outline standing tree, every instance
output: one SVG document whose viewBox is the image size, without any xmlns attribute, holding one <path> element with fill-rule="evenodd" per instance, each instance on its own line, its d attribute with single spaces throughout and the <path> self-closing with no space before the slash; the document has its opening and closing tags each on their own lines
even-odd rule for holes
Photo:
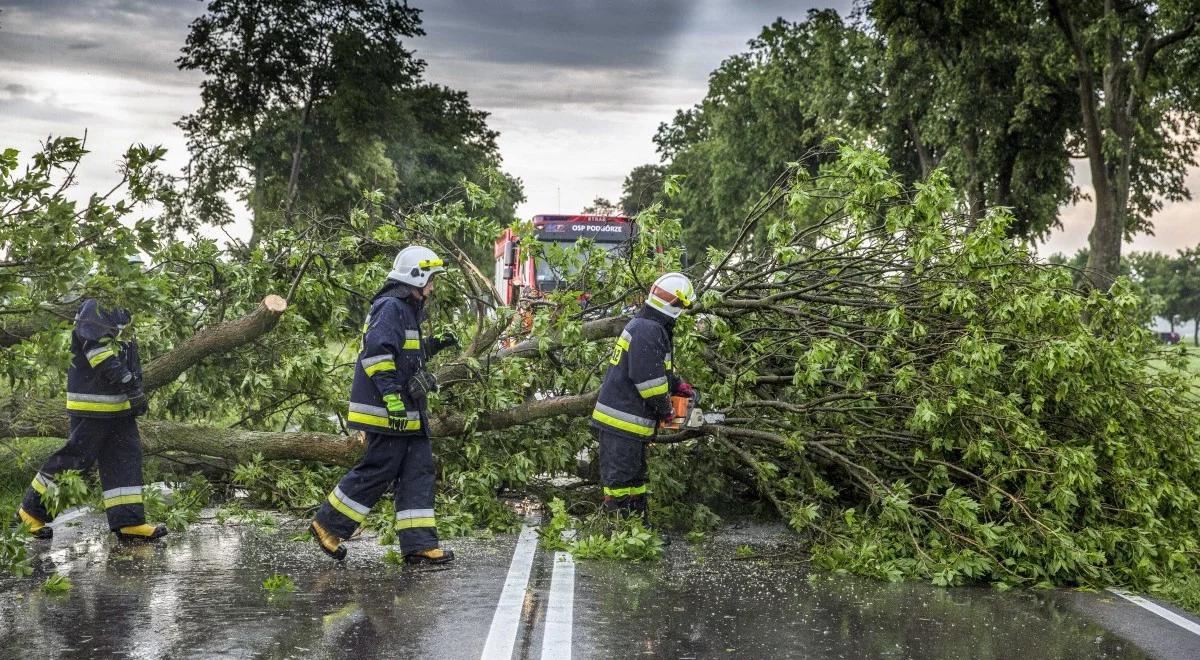
<svg viewBox="0 0 1200 660">
<path fill-rule="evenodd" d="M 662 193 L 665 170 L 664 166 L 653 164 L 645 164 L 633 168 L 624 180 L 621 199 L 619 203 L 622 210 L 626 215 L 634 216 L 658 200 Z"/>
<path fill-rule="evenodd" d="M 1073 92 L 1055 68 L 1053 30 L 1028 4 L 987 0 L 956 0 L 940 3 L 917 3 L 900 0 L 873 0 L 868 10 L 883 47 L 880 115 L 875 134 L 893 160 L 925 179 L 936 166 L 945 169 L 963 192 L 969 214 L 976 219 L 996 205 L 1011 208 L 1016 221 L 1009 230 L 1016 236 L 1042 239 L 1058 225 L 1059 206 L 1076 199 L 1065 136 L 1077 120 L 1077 103 Z"/>
<path fill-rule="evenodd" d="M 212 0 L 205 15 L 194 22 L 178 66 L 203 72 L 200 109 L 179 121 L 189 138 L 191 199 L 200 222 L 226 222 L 233 216 L 222 195 L 236 190 L 253 213 L 251 246 L 257 245 L 267 230 L 296 225 L 295 213 L 344 215 L 359 201 L 363 190 L 377 191 L 394 206 L 405 208 L 446 196 L 465 178 L 481 184 L 500 164 L 495 132 L 486 127 L 487 114 L 471 107 L 464 93 L 422 82 L 423 63 L 406 48 L 403 40 L 422 35 L 418 11 L 399 0 Z M 508 188 L 495 211 L 498 220 L 507 220 L 521 197 L 519 181 L 503 176 Z"/>
<path fill-rule="evenodd" d="M 616 215 L 620 210 L 618 206 L 604 197 L 597 196 L 590 205 L 583 207 L 583 214 L 608 215 Z"/>
<path fill-rule="evenodd" d="M 1131 233 L 1150 229 L 1150 215 L 1161 208 L 1163 200 L 1179 201 L 1190 197 L 1183 180 L 1188 167 L 1197 163 L 1196 151 L 1200 144 L 1200 90 L 1195 73 L 1200 62 L 1200 37 L 1197 33 L 1198 14 L 1194 1 L 1180 0 L 1146 3 L 1115 0 L 1046 0 L 1045 10 L 1059 30 L 1072 60 L 1067 78 L 1075 84 L 1081 121 L 1073 140 L 1085 153 L 1094 191 L 1095 217 L 1089 237 L 1089 279 L 1094 287 L 1107 291 L 1118 271 L 1122 243 Z"/>
</svg>

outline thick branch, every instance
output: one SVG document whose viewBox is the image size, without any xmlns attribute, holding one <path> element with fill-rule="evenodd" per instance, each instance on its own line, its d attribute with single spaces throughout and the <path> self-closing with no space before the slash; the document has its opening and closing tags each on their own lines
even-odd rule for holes
<svg viewBox="0 0 1200 660">
<path fill-rule="evenodd" d="M 274 294 L 267 296 L 255 310 L 245 316 L 202 330 L 169 352 L 156 359 L 147 366 L 144 376 L 144 389 L 152 390 L 168 384 L 193 365 L 210 356 L 226 353 L 250 342 L 272 330 L 287 307 L 287 301 Z"/>
</svg>

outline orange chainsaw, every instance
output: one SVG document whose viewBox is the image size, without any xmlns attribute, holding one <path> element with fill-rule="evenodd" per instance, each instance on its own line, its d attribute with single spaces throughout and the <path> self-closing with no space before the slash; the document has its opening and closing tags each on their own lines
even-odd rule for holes
<svg viewBox="0 0 1200 660">
<path fill-rule="evenodd" d="M 706 425 L 719 423 L 725 421 L 725 414 L 717 412 L 706 413 L 698 407 L 700 397 L 698 393 L 691 396 L 679 395 L 671 395 L 671 402 L 675 417 L 670 421 L 660 421 L 659 426 L 660 430 L 679 431 L 686 429 L 699 429 Z"/>
</svg>

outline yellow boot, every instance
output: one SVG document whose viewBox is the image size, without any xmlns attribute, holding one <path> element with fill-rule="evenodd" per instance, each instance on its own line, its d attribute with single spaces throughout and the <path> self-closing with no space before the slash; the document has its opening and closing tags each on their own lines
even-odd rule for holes
<svg viewBox="0 0 1200 660">
<path fill-rule="evenodd" d="M 325 553 L 331 557 L 339 561 L 343 561 L 347 555 L 347 551 L 341 544 L 341 539 L 337 536 L 327 530 L 315 520 L 310 524 L 310 533 Z"/>
<path fill-rule="evenodd" d="M 166 536 L 168 532 L 166 526 L 162 524 L 155 526 L 143 523 L 139 525 L 122 527 L 116 532 L 119 539 L 123 540 L 142 541 L 152 541 Z"/>
<path fill-rule="evenodd" d="M 18 512 L 19 521 L 28 525 L 30 534 L 39 539 L 50 539 L 53 535 L 53 529 L 47 526 L 45 522 L 37 518 L 23 509 L 19 507 Z"/>
<path fill-rule="evenodd" d="M 454 560 L 455 556 L 452 550 L 447 550 L 440 548 L 433 548 L 405 555 L 405 560 L 407 564 L 440 564 L 447 563 Z"/>
</svg>

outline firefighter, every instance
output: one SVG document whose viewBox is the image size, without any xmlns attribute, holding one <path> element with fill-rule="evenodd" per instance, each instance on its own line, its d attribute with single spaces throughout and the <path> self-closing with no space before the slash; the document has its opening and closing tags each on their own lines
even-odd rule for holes
<svg viewBox="0 0 1200 660">
<path fill-rule="evenodd" d="M 53 519 L 42 500 L 42 495 L 55 486 L 54 477 L 64 470 L 86 470 L 98 462 L 106 516 L 110 528 L 121 540 L 152 541 L 167 535 L 166 526 L 146 524 L 142 496 L 142 448 L 136 418 L 148 412 L 148 400 L 142 389 L 142 372 L 136 339 L 125 336 L 131 325 L 131 312 L 120 307 L 104 308 L 94 299 L 83 300 L 75 319 L 71 340 L 72 361 L 67 374 L 66 408 L 69 419 L 69 435 L 65 446 L 52 455 L 34 477 L 16 516 L 37 538 L 50 539 L 53 531 L 47 524 Z"/>
<path fill-rule="evenodd" d="M 676 318 L 693 303 L 694 289 L 688 278 L 680 273 L 666 273 L 655 281 L 641 310 L 625 327 L 618 339 L 600 390 L 590 423 L 598 435 L 601 478 L 603 489 L 603 510 L 648 518 L 646 444 L 654 437 L 660 421 L 670 421 L 674 417 L 670 394 L 694 396 L 694 389 L 675 375 L 673 367 L 673 331 Z"/>
<path fill-rule="evenodd" d="M 453 550 L 439 548 L 434 509 L 435 473 L 426 406 L 428 392 L 436 391 L 436 383 L 425 367 L 426 360 L 444 348 L 459 345 L 453 334 L 423 340 L 420 326 L 436 275 L 445 271 L 443 262 L 431 249 L 411 245 L 398 254 L 385 284 L 374 297 L 363 330 L 362 347 L 356 363 L 349 404 L 348 425 L 365 433 L 367 450 L 360 463 L 349 472 L 332 491 L 315 516 L 309 531 L 324 552 L 341 562 L 347 553 L 342 541 L 349 538 L 389 487 L 394 487 L 395 523 L 406 564 L 445 563 L 454 560 Z"/>
</svg>

